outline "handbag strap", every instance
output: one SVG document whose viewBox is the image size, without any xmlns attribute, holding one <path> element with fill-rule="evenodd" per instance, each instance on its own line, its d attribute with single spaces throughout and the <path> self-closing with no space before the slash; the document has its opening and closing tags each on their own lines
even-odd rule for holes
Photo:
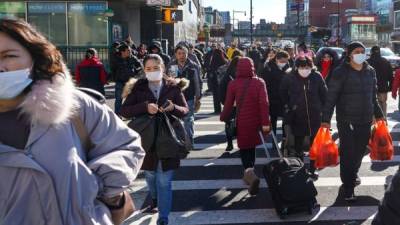
<svg viewBox="0 0 400 225">
<path fill-rule="evenodd" d="M 252 79 L 250 79 L 252 78 L 248 79 L 246 83 L 245 82 L 244 91 L 239 100 L 237 107 L 237 112 L 236 116 L 237 118 L 240 112 L 240 109 L 242 105 L 246 95 Z"/>
</svg>

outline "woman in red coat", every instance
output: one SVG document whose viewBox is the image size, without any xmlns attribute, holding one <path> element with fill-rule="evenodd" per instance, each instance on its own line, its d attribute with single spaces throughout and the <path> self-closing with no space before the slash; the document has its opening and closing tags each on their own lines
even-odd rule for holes
<svg viewBox="0 0 400 225">
<path fill-rule="evenodd" d="M 270 130 L 270 124 L 268 106 L 268 99 L 266 87 L 264 81 L 256 76 L 253 62 L 250 58 L 244 57 L 239 60 L 237 67 L 236 78 L 229 83 L 223 111 L 220 117 L 221 122 L 229 119 L 235 102 L 238 109 L 237 114 L 237 137 L 238 145 L 243 166 L 245 170 L 243 179 L 249 186 L 249 192 L 253 195 L 258 193 L 259 184 L 260 180 L 256 175 L 254 171 L 255 159 L 255 150 L 257 145 L 261 144 L 258 131 L 262 130 L 264 134 L 268 134 Z"/>
</svg>

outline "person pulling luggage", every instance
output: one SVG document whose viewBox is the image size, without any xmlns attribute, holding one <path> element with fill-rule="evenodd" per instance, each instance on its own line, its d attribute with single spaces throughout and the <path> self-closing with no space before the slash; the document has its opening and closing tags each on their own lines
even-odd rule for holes
<svg viewBox="0 0 400 225">
<path fill-rule="evenodd" d="M 291 75 L 284 78 L 280 87 L 280 94 L 285 110 L 285 124 L 290 127 L 291 132 L 294 137 L 294 152 L 290 152 L 293 148 L 288 148 L 288 155 L 304 159 L 304 151 L 308 151 L 321 124 L 321 116 L 322 108 L 325 102 L 327 93 L 327 88 L 323 78 L 315 69 L 311 58 L 305 57 L 297 59 L 295 62 L 296 68 Z M 315 170 L 314 161 L 310 161 L 310 168 L 311 178 L 315 180 L 318 179 L 318 174 Z M 291 134 L 285 134 L 289 136 Z"/>
<path fill-rule="evenodd" d="M 250 58 L 244 57 L 239 59 L 236 71 L 236 77 L 234 81 L 229 82 L 226 98 L 223 110 L 220 117 L 220 121 L 226 121 L 230 119 L 234 104 L 236 101 L 237 113 L 237 138 L 242 164 L 245 170 L 243 179 L 245 183 L 249 185 L 249 192 L 252 196 L 258 193 L 260 181 L 254 170 L 256 154 L 256 146 L 262 143 L 258 133 L 261 128 L 264 134 L 270 133 L 270 124 L 268 106 L 268 99 L 266 87 L 264 81 L 256 76 L 253 62 Z"/>
</svg>

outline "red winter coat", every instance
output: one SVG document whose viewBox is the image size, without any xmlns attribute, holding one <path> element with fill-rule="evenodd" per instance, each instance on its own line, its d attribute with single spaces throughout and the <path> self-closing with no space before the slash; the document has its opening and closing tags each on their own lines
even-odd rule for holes
<svg viewBox="0 0 400 225">
<path fill-rule="evenodd" d="M 220 117 L 221 122 L 229 119 L 234 103 L 239 104 L 240 99 L 244 92 L 246 81 L 250 80 L 246 95 L 243 100 L 238 117 L 237 124 L 237 135 L 238 145 L 240 149 L 247 149 L 255 147 L 261 143 L 258 132 L 260 131 L 262 126 L 270 126 L 268 107 L 269 109 L 266 86 L 263 80 L 257 77 L 254 72 L 254 66 L 251 59 L 246 57 L 239 60 L 237 67 L 236 79 L 230 82 L 228 86 L 227 94 L 223 110 Z"/>
<path fill-rule="evenodd" d="M 399 93 L 400 83 L 400 69 L 397 69 L 395 73 L 395 76 L 393 80 L 392 87 L 392 96 L 395 100 L 397 96 L 398 91 Z"/>
</svg>

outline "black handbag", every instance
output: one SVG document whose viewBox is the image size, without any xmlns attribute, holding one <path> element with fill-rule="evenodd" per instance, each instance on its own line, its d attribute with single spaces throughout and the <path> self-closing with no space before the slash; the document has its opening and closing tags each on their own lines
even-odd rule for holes
<svg viewBox="0 0 400 225">
<path fill-rule="evenodd" d="M 248 88 L 251 82 L 251 79 L 248 79 L 245 85 L 244 91 L 237 105 L 236 114 L 236 116 L 231 117 L 231 119 L 226 122 L 225 129 L 226 135 L 229 137 L 236 137 L 237 135 L 237 119 L 239 115 L 240 111 L 240 109 L 247 93 Z"/>
<path fill-rule="evenodd" d="M 152 152 L 155 141 L 157 134 L 156 126 L 157 122 L 157 117 L 155 116 L 151 116 L 146 114 L 146 115 L 141 116 L 133 119 L 132 121 L 128 123 L 128 127 L 132 129 L 138 133 L 141 137 L 141 141 L 143 149 L 147 152 Z"/>
<path fill-rule="evenodd" d="M 155 147 L 158 158 L 163 159 L 168 159 L 177 158 L 182 159 L 186 158 L 189 153 L 190 147 L 190 142 L 185 130 L 181 122 L 178 118 L 171 115 L 167 115 L 166 113 L 159 113 L 157 117 L 157 138 L 155 141 Z"/>
</svg>

